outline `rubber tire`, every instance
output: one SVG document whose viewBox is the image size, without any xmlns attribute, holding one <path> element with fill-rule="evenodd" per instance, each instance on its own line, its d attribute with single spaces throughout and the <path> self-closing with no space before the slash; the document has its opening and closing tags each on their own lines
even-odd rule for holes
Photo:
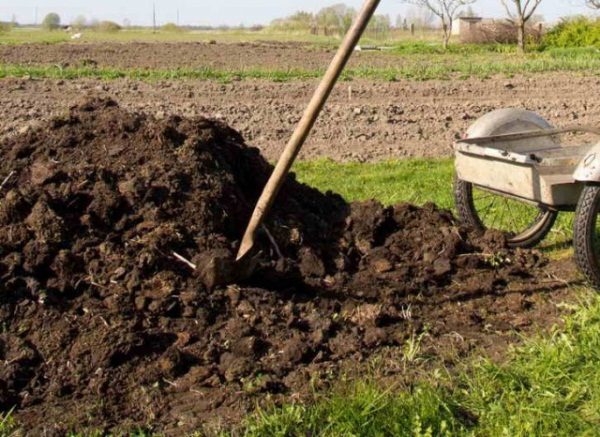
<svg viewBox="0 0 600 437">
<path fill-rule="evenodd" d="M 578 202 L 574 222 L 574 244 L 575 260 L 578 267 L 585 277 L 595 289 L 600 290 L 600 266 L 593 246 L 594 230 L 600 202 L 600 186 L 596 185 L 586 185 L 583 190 Z"/>
<path fill-rule="evenodd" d="M 462 180 L 455 176 L 454 181 L 454 199 L 459 218 L 465 224 L 483 233 L 486 229 L 475 209 L 472 192 L 473 185 L 469 182 Z M 552 228 L 558 215 L 558 211 L 546 210 L 541 210 L 534 225 L 514 237 L 506 239 L 508 247 L 530 248 L 535 246 L 545 238 Z"/>
</svg>

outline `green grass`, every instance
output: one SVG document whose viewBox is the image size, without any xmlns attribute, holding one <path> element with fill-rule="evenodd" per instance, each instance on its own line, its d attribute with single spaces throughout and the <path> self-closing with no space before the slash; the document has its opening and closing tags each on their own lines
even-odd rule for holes
<svg viewBox="0 0 600 437">
<path fill-rule="evenodd" d="M 346 200 L 351 201 L 370 199 L 377 199 L 386 204 L 393 204 L 401 202 L 408 202 L 420 204 L 430 201 L 435 203 L 444 208 L 453 208 L 452 191 L 453 161 L 449 159 L 409 159 L 372 163 L 339 163 L 329 160 L 322 160 L 296 163 L 294 169 L 300 181 L 324 191 L 330 190 L 341 194 Z"/>
<path fill-rule="evenodd" d="M 249 436 L 304 436 L 308 435 L 331 436 L 399 436 L 412 435 L 416 436 L 435 435 L 449 435 L 465 428 L 455 418 L 458 414 L 443 392 L 424 385 L 416 388 L 413 392 L 396 392 L 384 389 L 375 382 L 361 382 L 335 392 L 310 406 L 291 404 L 269 412 L 261 411 L 248 422 L 244 435 Z"/>
<path fill-rule="evenodd" d="M 113 80 L 123 78 L 148 81 L 186 79 L 228 81 L 243 79 L 263 79 L 275 81 L 283 81 L 315 78 L 320 76 L 321 71 L 309 71 L 295 70 L 277 71 L 256 69 L 238 70 L 220 70 L 209 67 L 194 69 L 185 68 L 166 70 L 142 69 L 97 68 L 85 67 L 62 67 L 58 65 L 46 66 L 25 66 L 0 64 L 0 78 L 13 77 L 47 78 L 64 79 L 91 78 L 105 80 Z"/>
<path fill-rule="evenodd" d="M 306 35 L 298 35 L 286 33 L 272 33 L 235 30 L 229 31 L 190 31 L 172 32 L 159 30 L 153 33 L 151 29 L 135 29 L 129 30 L 125 29 L 117 32 L 104 32 L 88 30 L 84 30 L 82 39 L 73 43 L 92 42 L 206 42 L 212 40 L 223 42 L 250 42 L 264 40 L 293 41 L 299 41 L 317 44 L 331 44 L 336 40 L 329 37 Z M 62 31 L 49 31 L 33 28 L 18 28 L 8 32 L 0 33 L 0 44 L 8 44 L 12 45 L 30 43 L 51 44 L 71 41 L 69 33 Z"/>
<path fill-rule="evenodd" d="M 569 317 L 564 328 L 557 329 L 549 336 L 530 339 L 511 353 L 509 358 L 504 364 L 496 364 L 484 359 L 474 361 L 455 377 L 440 372 L 438 378 L 429 377 L 403 391 L 383 387 L 376 382 L 359 382 L 347 388 L 341 387 L 308 405 L 292 404 L 268 411 L 262 410 L 250 417 L 245 425 L 245 436 L 336 436 L 341 435 L 364 436 L 524 436 L 599 436 L 600 424 L 600 299 L 592 295 L 588 302 L 580 305 L 574 314 Z"/>
</svg>

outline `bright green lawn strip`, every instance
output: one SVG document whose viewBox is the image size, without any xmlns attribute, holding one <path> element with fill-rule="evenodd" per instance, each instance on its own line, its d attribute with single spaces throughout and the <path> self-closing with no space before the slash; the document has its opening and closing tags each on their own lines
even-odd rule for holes
<svg viewBox="0 0 600 437">
<path fill-rule="evenodd" d="M 295 164 L 294 169 L 299 180 L 322 191 L 331 191 L 339 193 L 348 201 L 376 199 L 386 204 L 405 202 L 420 204 L 430 201 L 435 203 L 444 208 L 449 208 L 453 206 L 452 193 L 453 161 L 449 159 L 408 159 L 406 160 L 393 160 L 376 163 L 339 163 L 329 160 L 320 160 L 308 162 L 299 162 Z"/>
</svg>

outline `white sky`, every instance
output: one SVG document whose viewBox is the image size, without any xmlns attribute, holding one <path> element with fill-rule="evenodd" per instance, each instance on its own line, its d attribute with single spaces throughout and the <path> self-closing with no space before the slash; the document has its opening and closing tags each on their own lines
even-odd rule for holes
<svg viewBox="0 0 600 437">
<path fill-rule="evenodd" d="M 284 17 L 298 10 L 316 11 L 325 6 L 341 2 L 337 0 L 230 0 L 155 0 L 158 23 L 175 22 L 178 9 L 180 14 L 180 25 L 240 25 L 265 24 L 276 18 Z M 47 12 L 57 12 L 61 17 L 63 23 L 67 23 L 80 14 L 88 18 L 105 19 L 121 23 L 127 18 L 132 24 L 152 25 L 152 0 L 102 0 L 98 1 L 80 0 L 0 0 L 0 21 L 10 21 L 14 15 L 19 23 L 34 23 L 36 7 L 39 22 Z M 537 11 L 549 21 L 553 21 L 562 16 L 577 14 L 589 14 L 590 10 L 583 6 L 584 0 L 543 0 Z M 488 17 L 503 16 L 504 12 L 500 0 L 479 0 L 472 6 L 479 15 Z M 382 0 L 378 13 L 391 14 L 393 22 L 397 14 L 403 14 L 409 7 L 400 0 Z M 345 3 L 358 9 L 362 3 L 362 0 L 346 0 Z"/>
</svg>

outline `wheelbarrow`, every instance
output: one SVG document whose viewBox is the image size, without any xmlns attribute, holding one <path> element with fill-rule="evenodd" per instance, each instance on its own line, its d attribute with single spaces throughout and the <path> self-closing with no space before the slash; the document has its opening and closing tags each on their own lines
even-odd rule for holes
<svg viewBox="0 0 600 437">
<path fill-rule="evenodd" d="M 568 146 L 560 141 L 561 135 L 580 132 L 600 136 L 600 128 L 579 125 L 556 129 L 536 113 L 520 109 L 506 108 L 488 113 L 472 124 L 463 138 L 454 144 L 456 173 L 454 185 L 454 197 L 459 218 L 472 227 L 482 231 L 488 228 L 500 229 L 506 233 L 508 245 L 512 247 L 532 247 L 541 242 L 551 230 L 560 211 L 575 211 L 573 243 L 576 263 L 586 278 L 594 287 L 600 289 L 600 224 L 598 220 L 600 209 L 600 142 Z"/>
</svg>

